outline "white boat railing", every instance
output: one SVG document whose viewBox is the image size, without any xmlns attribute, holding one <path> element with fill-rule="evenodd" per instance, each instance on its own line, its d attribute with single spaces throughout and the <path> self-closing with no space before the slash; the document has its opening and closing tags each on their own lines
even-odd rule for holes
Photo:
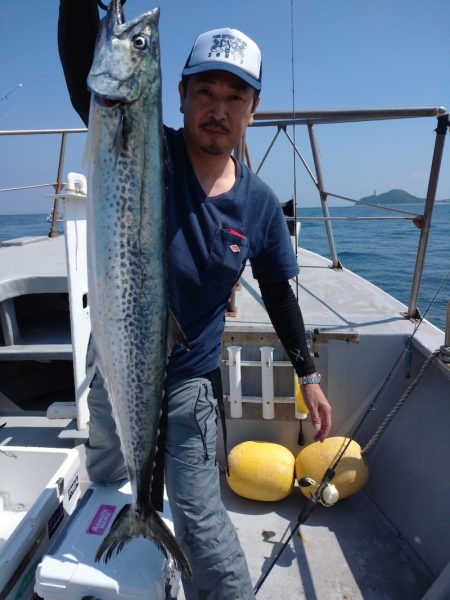
<svg viewBox="0 0 450 600">
<path fill-rule="evenodd" d="M 397 213 L 394 217 L 351 217 L 352 220 L 373 219 L 409 219 L 420 229 L 420 237 L 417 250 L 408 307 L 405 317 L 415 319 L 420 317 L 417 306 L 428 241 L 430 227 L 442 160 L 446 133 L 450 125 L 449 114 L 444 107 L 414 107 L 412 108 L 359 109 L 259 112 L 255 114 L 252 128 L 265 127 L 276 127 L 276 132 L 257 168 L 253 169 L 247 143 L 244 138 L 235 150 L 236 157 L 247 162 L 250 168 L 258 173 L 269 155 L 280 133 L 284 133 L 293 147 L 295 154 L 301 161 L 319 194 L 323 216 L 318 218 L 324 221 L 326 230 L 333 268 L 342 269 L 336 246 L 331 222 L 340 218 L 331 216 L 328 207 L 328 197 L 339 199 Z M 394 208 L 367 203 L 330 191 L 326 187 L 320 159 L 320 155 L 314 127 L 318 125 L 418 118 L 431 118 L 437 118 L 436 137 L 423 214 L 414 214 Z M 56 178 L 56 182 L 9 188 L 0 188 L 0 192 L 15 191 L 37 187 L 50 186 L 54 188 L 54 203 L 49 238 L 57 235 L 59 193 L 64 186 L 62 175 L 64 171 L 67 137 L 72 134 L 87 133 L 85 128 L 69 129 L 0 130 L 0 136 L 23 135 L 59 135 L 61 139 Z M 308 130 L 315 172 L 308 165 L 292 137 L 286 129 L 290 126 L 306 126 Z M 296 214 L 296 201 L 293 205 L 294 213 L 291 220 L 300 221 Z"/>
<path fill-rule="evenodd" d="M 60 135 L 61 138 L 56 181 L 52 183 L 39 184 L 24 186 L 5 188 L 0 189 L 0 192 L 4 192 L 17 191 L 27 189 L 33 189 L 43 187 L 53 187 L 55 195 L 53 208 L 51 212 L 51 224 L 49 232 L 49 237 L 56 237 L 58 233 L 57 225 L 59 217 L 59 200 L 58 195 L 64 186 L 62 179 L 66 151 L 67 139 L 69 134 L 86 133 L 88 129 L 82 128 L 73 128 L 71 129 L 62 129 L 4 130 L 0 131 L 0 136 L 43 135 Z"/>
<path fill-rule="evenodd" d="M 394 210 L 403 213 L 403 217 L 390 217 L 410 219 L 420 230 L 420 237 L 418 245 L 408 307 L 405 317 L 411 319 L 421 318 L 417 306 L 427 247 L 433 209 L 435 202 L 446 134 L 450 124 L 449 114 L 445 107 L 415 107 L 411 108 L 365 109 L 268 112 L 255 113 L 253 127 L 276 127 L 276 133 L 255 172 L 258 173 L 270 153 L 279 134 L 283 132 L 292 145 L 295 154 L 301 161 L 317 189 L 319 194 L 332 262 L 332 268 L 342 269 L 337 252 L 332 227 L 334 217 L 330 217 L 327 199 L 331 197 L 350 201 L 357 204 L 365 204 L 378 209 Z M 423 118 L 433 117 L 437 119 L 436 136 L 423 215 L 414 215 L 388 207 L 366 203 L 333 193 L 326 189 L 314 126 L 319 125 L 400 119 Z M 287 133 L 287 126 L 307 126 L 315 170 L 315 175 L 298 148 L 294 139 Z M 236 150 L 236 155 L 242 160 L 246 160 L 251 169 L 251 159 L 245 138 Z M 297 222 L 295 198 L 293 204 L 294 214 L 292 218 Z M 360 220 L 360 217 L 353 217 L 353 220 Z"/>
</svg>

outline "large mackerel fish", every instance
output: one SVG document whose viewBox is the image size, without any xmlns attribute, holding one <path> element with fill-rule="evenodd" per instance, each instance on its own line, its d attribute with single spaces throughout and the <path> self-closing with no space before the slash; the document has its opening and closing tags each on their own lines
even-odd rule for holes
<svg viewBox="0 0 450 600">
<path fill-rule="evenodd" d="M 131 484 L 133 503 L 123 508 L 97 551 L 96 560 L 108 560 L 133 538 L 143 536 L 153 541 L 166 556 L 170 554 L 181 571 L 189 576 L 191 567 L 174 537 L 151 503 L 150 494 L 168 351 L 177 336 L 170 333 L 176 330 L 169 312 L 167 291 L 161 90 L 158 25 L 159 9 L 155 9 L 128 22 L 124 20 L 120 0 L 113 0 L 101 25 L 92 66 L 88 78 L 88 86 L 92 93 L 86 154 L 88 166 L 88 287 L 92 329 L 97 365 L 105 380 Z"/>
</svg>

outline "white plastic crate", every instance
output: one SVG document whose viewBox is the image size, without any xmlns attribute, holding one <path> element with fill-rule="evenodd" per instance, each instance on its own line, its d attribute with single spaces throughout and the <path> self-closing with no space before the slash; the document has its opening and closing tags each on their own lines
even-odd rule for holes
<svg viewBox="0 0 450 600">
<path fill-rule="evenodd" d="M 167 561 L 161 552 L 150 541 L 143 538 L 137 538 L 128 543 L 118 555 L 114 555 L 107 563 L 94 561 L 94 557 L 103 538 L 109 530 L 116 516 L 124 505 L 131 502 L 131 491 L 129 483 L 118 482 L 107 486 L 93 483 L 86 491 L 76 511 L 51 554 L 44 557 L 37 569 L 35 591 L 43 600 L 79 600 L 84 597 L 102 598 L 100 600 L 153 600 L 176 599 L 179 586 L 179 575 L 173 566 L 172 561 Z M 168 526 L 173 529 L 170 511 L 167 499 L 165 497 L 163 518 Z"/>
<path fill-rule="evenodd" d="M 74 510 L 80 494 L 79 477 L 80 458 L 76 449 L 60 449 L 6 446 L 1 446 L 0 451 L 0 598 L 8 600 L 26 600 L 33 597 L 34 575 L 37 565 L 44 554 L 54 542 L 62 529 L 62 525 Z"/>
</svg>

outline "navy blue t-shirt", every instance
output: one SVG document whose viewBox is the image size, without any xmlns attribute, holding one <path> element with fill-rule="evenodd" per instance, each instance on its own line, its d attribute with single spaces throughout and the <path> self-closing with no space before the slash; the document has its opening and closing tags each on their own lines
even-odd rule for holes
<svg viewBox="0 0 450 600">
<path fill-rule="evenodd" d="M 167 370 L 169 377 L 174 379 L 204 375 L 218 366 L 225 321 L 225 313 L 232 288 L 238 279 L 248 258 L 256 279 L 263 281 L 281 281 L 295 276 L 299 270 L 280 203 L 270 188 L 243 164 L 238 161 L 235 184 L 229 191 L 214 197 L 207 197 L 196 177 L 187 155 L 181 130 L 165 129 L 167 156 L 167 225 L 169 298 L 171 309 L 188 339 L 189 351 L 177 345 L 172 351 Z"/>
</svg>

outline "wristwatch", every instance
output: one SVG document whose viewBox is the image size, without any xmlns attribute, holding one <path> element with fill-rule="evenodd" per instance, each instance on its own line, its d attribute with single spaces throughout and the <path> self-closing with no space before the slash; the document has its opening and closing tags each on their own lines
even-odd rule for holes
<svg viewBox="0 0 450 600">
<path fill-rule="evenodd" d="M 317 384 L 321 382 L 321 376 L 318 372 L 314 374 L 300 377 L 299 380 L 300 384 Z"/>
</svg>

